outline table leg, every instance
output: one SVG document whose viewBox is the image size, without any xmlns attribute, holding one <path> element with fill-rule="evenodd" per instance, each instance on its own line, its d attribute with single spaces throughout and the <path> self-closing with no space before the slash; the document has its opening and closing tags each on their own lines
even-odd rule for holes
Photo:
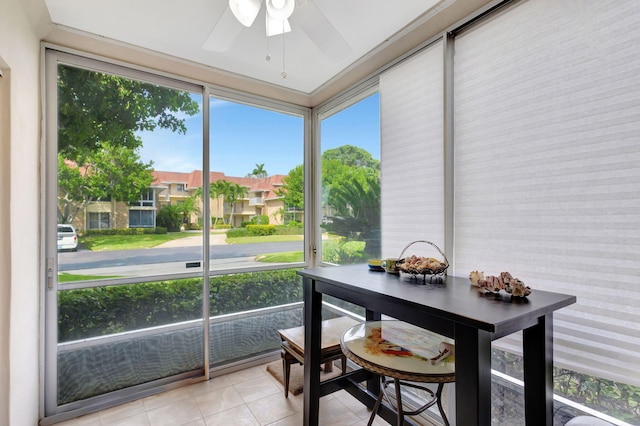
<svg viewBox="0 0 640 426">
<path fill-rule="evenodd" d="M 474 328 L 458 324 L 455 327 L 455 342 L 456 348 L 455 359 L 456 381 L 455 387 L 456 391 L 455 399 L 456 405 L 456 426 L 489 426 L 491 422 L 491 333 Z"/>
<path fill-rule="evenodd" d="M 553 322 L 552 313 L 539 318 L 538 324 L 523 330 L 523 347 L 525 394 L 525 416 L 527 425 L 553 425 Z"/>
<path fill-rule="evenodd" d="M 309 278 L 303 278 L 304 313 L 305 337 L 304 364 L 304 407 L 303 411 L 304 419 L 304 426 L 318 426 L 318 421 L 320 390 L 321 336 L 322 304 L 322 294 L 315 291 L 315 281 Z"/>
<path fill-rule="evenodd" d="M 368 391 L 375 395 L 381 395 L 381 388 L 380 384 L 381 380 L 380 376 L 376 375 L 366 381 L 366 387 Z M 372 311 L 366 308 L 365 315 L 365 321 L 381 321 L 381 314 L 377 312 Z"/>
</svg>

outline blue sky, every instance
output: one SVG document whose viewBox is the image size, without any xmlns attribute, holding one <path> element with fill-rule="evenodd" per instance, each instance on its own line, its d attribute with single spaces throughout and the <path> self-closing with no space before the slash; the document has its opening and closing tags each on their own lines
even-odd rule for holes
<svg viewBox="0 0 640 426">
<path fill-rule="evenodd" d="M 284 174 L 303 162 L 303 118 L 220 100 L 212 99 L 210 103 L 211 121 L 211 132 L 210 167 L 212 171 L 222 172 L 229 176 L 245 176 L 253 171 L 257 164 L 262 164 L 269 175 Z M 201 146 L 202 142 L 202 117 L 198 115 L 193 117 L 185 116 L 187 131 L 185 135 L 163 130 L 137 133 L 144 140 L 140 153 L 143 162 L 153 161 L 155 170 L 185 172 L 202 168 Z M 379 96 L 376 94 L 322 121 L 322 151 L 347 144 L 359 146 L 370 152 L 374 158 L 380 159 L 379 136 Z M 201 96 L 194 94 L 194 99 L 201 105 Z"/>
</svg>

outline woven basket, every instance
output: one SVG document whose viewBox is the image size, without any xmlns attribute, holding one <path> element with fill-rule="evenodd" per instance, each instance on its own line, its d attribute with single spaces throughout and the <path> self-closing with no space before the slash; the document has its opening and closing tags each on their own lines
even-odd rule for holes
<svg viewBox="0 0 640 426">
<path fill-rule="evenodd" d="M 412 242 L 405 247 L 398 258 L 397 267 L 401 273 L 409 274 L 415 277 L 420 275 L 423 276 L 423 280 L 441 279 L 446 275 L 446 271 L 449 267 L 449 263 L 443 251 L 436 245 L 430 241 L 422 240 L 419 240 Z M 435 248 L 443 260 L 430 257 L 420 257 L 418 262 L 412 262 L 416 256 L 414 255 L 405 257 L 405 254 L 409 248 L 420 243 L 429 245 Z"/>
</svg>

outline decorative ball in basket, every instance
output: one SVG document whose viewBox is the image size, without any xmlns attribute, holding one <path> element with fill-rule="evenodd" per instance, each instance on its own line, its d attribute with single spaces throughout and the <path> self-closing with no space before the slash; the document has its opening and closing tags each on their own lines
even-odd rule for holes
<svg viewBox="0 0 640 426">
<path fill-rule="evenodd" d="M 423 281 L 429 280 L 430 282 L 434 280 L 442 281 L 446 273 L 449 263 L 444 253 L 438 246 L 431 242 L 424 240 L 417 240 L 407 245 L 401 253 L 397 262 L 397 267 L 400 272 L 412 275 L 412 277 L 423 276 Z M 435 248 L 443 260 L 433 257 L 420 256 L 413 254 L 405 256 L 408 250 L 416 244 L 426 244 Z"/>
</svg>

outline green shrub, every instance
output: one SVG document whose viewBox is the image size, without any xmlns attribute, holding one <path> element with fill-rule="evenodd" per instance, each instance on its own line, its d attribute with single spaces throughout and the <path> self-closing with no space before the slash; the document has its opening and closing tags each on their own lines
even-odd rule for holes
<svg viewBox="0 0 640 426">
<path fill-rule="evenodd" d="M 365 243 L 364 241 L 345 241 L 341 240 L 339 241 L 329 241 L 323 242 L 323 261 L 338 264 L 350 264 L 361 263 L 365 261 L 365 257 L 364 253 Z"/>
<path fill-rule="evenodd" d="M 301 235 L 304 233 L 304 229 L 301 227 L 291 227 L 287 225 L 276 225 L 276 235 Z"/>
<path fill-rule="evenodd" d="M 167 234 L 167 228 L 159 226 L 158 225 L 155 229 L 155 233 L 158 234 Z"/>
<path fill-rule="evenodd" d="M 176 232 L 180 231 L 180 225 L 182 214 L 179 205 L 165 205 L 158 211 L 157 215 L 156 222 L 158 226 L 166 227 L 169 232 Z"/>
<path fill-rule="evenodd" d="M 213 229 L 230 229 L 233 227 L 229 224 L 227 224 L 219 223 L 214 226 L 213 225 Z"/>
<path fill-rule="evenodd" d="M 227 238 L 233 238 L 244 237 L 248 236 L 248 232 L 247 232 L 246 228 L 237 228 L 235 229 L 230 229 L 230 230 L 226 232 Z"/>
<path fill-rule="evenodd" d="M 268 225 L 269 223 L 269 217 L 266 215 L 257 215 L 252 218 L 250 222 L 251 224 L 264 225 Z"/>
<path fill-rule="evenodd" d="M 60 291 L 58 298 L 59 319 L 58 328 L 60 342 L 69 341 L 191 320 L 200 319 L 202 315 L 202 288 L 203 282 L 201 278 L 177 280 Z M 294 269 L 257 272 L 210 277 L 210 315 L 220 315 L 302 301 L 301 279 Z"/>
<path fill-rule="evenodd" d="M 93 235 L 134 235 L 153 234 L 157 233 L 156 230 L 158 228 L 115 228 L 111 229 L 87 230 L 82 234 L 88 236 Z"/>
<path fill-rule="evenodd" d="M 275 225 L 247 225 L 246 229 L 249 236 L 264 236 L 273 235 L 276 233 L 276 229 Z"/>
</svg>

